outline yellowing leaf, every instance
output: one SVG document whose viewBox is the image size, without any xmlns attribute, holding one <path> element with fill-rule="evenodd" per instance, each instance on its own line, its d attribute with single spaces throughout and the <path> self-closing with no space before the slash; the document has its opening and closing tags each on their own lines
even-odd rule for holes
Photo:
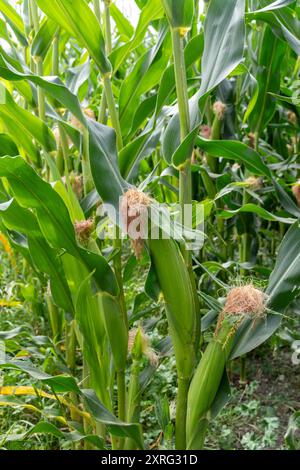
<svg viewBox="0 0 300 470">
<path fill-rule="evenodd" d="M 0 307 L 17 307 L 23 304 L 19 301 L 13 301 L 1 299 L 0 302 Z"/>
</svg>

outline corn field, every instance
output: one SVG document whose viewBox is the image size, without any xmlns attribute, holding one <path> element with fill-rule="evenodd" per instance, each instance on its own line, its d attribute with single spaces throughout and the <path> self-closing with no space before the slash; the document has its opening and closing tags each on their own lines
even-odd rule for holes
<svg viewBox="0 0 300 470">
<path fill-rule="evenodd" d="M 0 448 L 4 450 L 141 450 L 300 449 L 299 365 L 300 361 L 300 2 L 293 0 L 85 0 L 0 0 Z"/>
</svg>

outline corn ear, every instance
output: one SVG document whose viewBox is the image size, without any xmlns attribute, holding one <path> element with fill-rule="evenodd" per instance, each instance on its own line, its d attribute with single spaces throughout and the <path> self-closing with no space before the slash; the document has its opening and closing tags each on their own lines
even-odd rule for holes
<svg viewBox="0 0 300 470">
<path fill-rule="evenodd" d="M 118 302 L 114 297 L 107 293 L 101 293 L 98 295 L 100 311 L 101 311 L 104 319 L 106 332 L 108 336 L 110 344 L 115 367 L 117 372 L 125 371 L 128 343 L 128 335 L 126 325 L 125 325 L 120 306 Z"/>
<path fill-rule="evenodd" d="M 139 422 L 140 404 L 141 393 L 140 390 L 139 375 L 142 368 L 141 361 L 143 357 L 143 333 L 140 327 L 139 329 L 138 327 L 131 352 L 132 362 L 130 378 L 128 390 L 127 403 L 127 422 Z M 127 438 L 125 444 L 125 448 L 130 450 L 136 449 L 136 444 L 133 439 Z"/>
<path fill-rule="evenodd" d="M 196 316 L 194 298 L 188 271 L 183 258 L 177 245 L 173 239 L 155 239 L 149 241 L 149 247 L 152 259 L 163 295 L 166 307 L 167 317 L 175 354 L 178 374 L 179 379 L 187 380 L 191 377 L 195 363 Z"/>
<path fill-rule="evenodd" d="M 205 350 L 196 370 L 190 385 L 188 396 L 187 415 L 187 449 L 192 450 L 201 449 L 203 446 L 204 437 L 208 422 L 209 416 L 209 412 L 215 398 L 221 382 L 225 367 L 231 348 L 235 332 L 234 323 L 237 317 L 231 316 L 224 319 L 221 326 L 216 332 L 213 338 Z"/>
</svg>

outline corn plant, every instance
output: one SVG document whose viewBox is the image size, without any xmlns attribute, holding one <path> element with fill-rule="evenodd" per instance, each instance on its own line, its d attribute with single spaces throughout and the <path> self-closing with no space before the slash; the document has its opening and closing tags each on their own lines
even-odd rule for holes
<svg viewBox="0 0 300 470">
<path fill-rule="evenodd" d="M 177 449 L 203 449 L 208 426 L 229 400 L 230 390 L 227 368 L 240 357 L 245 380 L 246 355 L 267 340 L 279 327 L 286 308 L 298 297 L 300 281 L 299 258 L 299 81 L 300 62 L 299 7 L 293 0 L 270 1 L 258 0 L 132 0 L 140 14 L 135 28 L 113 0 L 0 0 L 0 127 L 0 228 L 5 245 L 22 258 L 29 277 L 34 273 L 39 279 L 44 311 L 51 328 L 50 342 L 63 364 L 61 372 L 39 369 L 31 362 L 8 354 L 0 368 L 21 370 L 31 377 L 35 387 L 27 391 L 56 400 L 65 409 L 67 434 L 47 419 L 34 426 L 22 439 L 36 433 L 51 433 L 63 441 L 72 439 L 74 448 L 145 449 L 145 442 L 141 421 L 142 395 L 167 355 L 175 357 L 177 381 L 175 431 L 170 444 Z M 169 330 L 154 349 L 144 329 L 149 318 L 132 310 L 134 269 L 148 271 L 142 291 Z M 187 206 L 201 210 L 204 244 L 191 249 L 188 238 L 200 232 L 195 220 L 189 228 L 175 215 Z M 170 237 L 166 232 L 166 219 L 174 229 Z M 131 232 L 132 223 L 140 227 L 138 237 Z M 9 332 L 2 332 L 3 340 L 10 339 Z"/>
</svg>

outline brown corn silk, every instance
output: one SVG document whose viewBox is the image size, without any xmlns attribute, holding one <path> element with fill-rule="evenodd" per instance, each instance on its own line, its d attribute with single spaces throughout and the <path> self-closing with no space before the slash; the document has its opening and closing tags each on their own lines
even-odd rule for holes
<svg viewBox="0 0 300 470">
<path fill-rule="evenodd" d="M 126 231 L 130 237 L 131 241 L 131 245 L 135 255 L 137 259 L 141 258 L 144 247 L 144 238 L 142 235 L 143 227 L 139 226 L 135 227 L 137 231 L 135 234 L 132 232 L 131 227 L 132 223 L 138 219 L 143 223 L 143 215 L 147 214 L 147 209 L 151 203 L 151 199 L 144 193 L 136 188 L 131 188 L 123 195 L 120 206 L 121 215 L 123 224 Z"/>
</svg>

